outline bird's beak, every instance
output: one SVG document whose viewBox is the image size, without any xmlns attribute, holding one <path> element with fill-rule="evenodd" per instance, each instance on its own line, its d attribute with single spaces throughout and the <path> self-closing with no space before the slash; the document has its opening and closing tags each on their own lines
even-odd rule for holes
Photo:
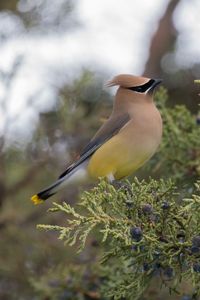
<svg viewBox="0 0 200 300">
<path fill-rule="evenodd" d="M 163 80 L 161 79 L 154 79 L 154 83 L 152 85 L 150 90 L 152 91 L 156 88 L 155 87 L 162 83 Z"/>
</svg>

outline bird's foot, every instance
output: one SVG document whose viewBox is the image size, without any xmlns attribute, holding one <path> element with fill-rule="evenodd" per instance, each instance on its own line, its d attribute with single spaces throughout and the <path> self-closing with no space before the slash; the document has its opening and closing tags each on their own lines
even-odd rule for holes
<svg viewBox="0 0 200 300">
<path fill-rule="evenodd" d="M 112 185 L 116 188 L 115 189 L 119 190 L 123 190 L 124 192 L 128 194 L 132 194 L 131 186 L 127 183 L 126 182 L 122 182 L 117 180 L 113 180 L 115 181 L 112 181 Z"/>
</svg>

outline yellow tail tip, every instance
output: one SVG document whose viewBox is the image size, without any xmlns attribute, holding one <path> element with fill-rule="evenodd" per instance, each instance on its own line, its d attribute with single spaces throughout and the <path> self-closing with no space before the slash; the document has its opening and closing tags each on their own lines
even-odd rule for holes
<svg viewBox="0 0 200 300">
<path fill-rule="evenodd" d="M 36 205 L 40 204 L 44 202 L 45 201 L 41 199 L 37 196 L 39 195 L 34 195 L 31 197 L 31 201 Z"/>
</svg>

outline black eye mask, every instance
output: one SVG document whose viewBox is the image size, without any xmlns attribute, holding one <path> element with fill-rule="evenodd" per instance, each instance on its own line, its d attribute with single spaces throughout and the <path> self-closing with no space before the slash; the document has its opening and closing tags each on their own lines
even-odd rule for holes
<svg viewBox="0 0 200 300">
<path fill-rule="evenodd" d="M 126 89 L 129 89 L 133 91 L 134 91 L 141 93 L 145 93 L 150 87 L 151 89 L 151 87 L 155 82 L 156 81 L 152 79 L 151 78 L 148 82 L 142 85 L 138 86 L 130 87 Z"/>
</svg>

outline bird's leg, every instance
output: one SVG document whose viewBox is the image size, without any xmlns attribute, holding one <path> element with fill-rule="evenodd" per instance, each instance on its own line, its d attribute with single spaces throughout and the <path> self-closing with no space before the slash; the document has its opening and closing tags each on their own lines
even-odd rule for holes
<svg viewBox="0 0 200 300">
<path fill-rule="evenodd" d="M 115 178 L 113 174 L 111 173 L 107 175 L 108 182 L 112 184 L 115 180 Z"/>
<path fill-rule="evenodd" d="M 113 174 L 111 173 L 107 175 L 108 182 L 113 185 L 116 189 L 120 189 L 122 187 L 120 181 L 116 180 Z"/>
<path fill-rule="evenodd" d="M 122 184 L 124 183 L 118 180 L 113 180 L 111 183 L 115 188 L 115 189 L 119 190 L 124 188 L 123 187 L 124 185 Z"/>
<path fill-rule="evenodd" d="M 107 176 L 108 182 L 114 186 L 115 188 L 119 190 L 119 189 L 124 190 L 124 191 L 127 195 L 130 194 L 128 195 L 132 194 L 132 192 L 128 183 L 119 181 L 120 180 L 116 180 L 113 174 L 111 173 L 108 175 Z"/>
<path fill-rule="evenodd" d="M 116 180 L 115 180 L 111 183 L 116 189 L 120 189 L 122 190 L 127 194 L 133 193 L 132 192 L 128 183 L 122 181 Z"/>
</svg>

